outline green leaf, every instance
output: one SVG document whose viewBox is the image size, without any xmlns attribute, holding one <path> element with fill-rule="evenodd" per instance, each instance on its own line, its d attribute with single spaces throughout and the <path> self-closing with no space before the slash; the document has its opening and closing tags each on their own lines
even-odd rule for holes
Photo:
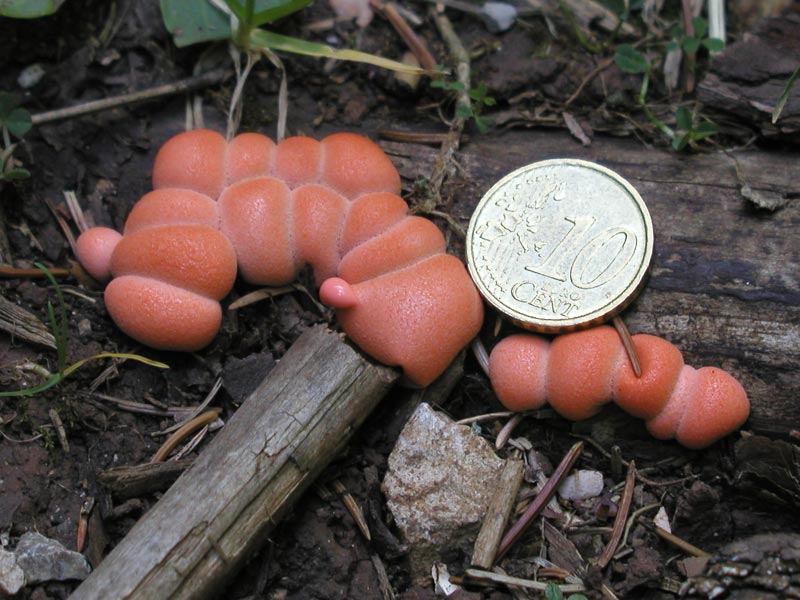
<svg viewBox="0 0 800 600">
<path fill-rule="evenodd" d="M 4 122 L 15 108 L 19 106 L 19 100 L 16 95 L 6 92 L 0 92 L 0 122 Z"/>
<path fill-rule="evenodd" d="M 492 127 L 493 121 L 489 118 L 475 115 L 474 121 L 480 133 L 486 133 Z"/>
<path fill-rule="evenodd" d="M 198 43 L 232 38 L 232 32 L 229 16 L 205 0 L 160 0 L 162 18 L 167 30 L 172 34 L 174 42 L 179 48 Z"/>
<path fill-rule="evenodd" d="M 470 106 L 462 105 L 457 106 L 455 112 L 456 116 L 464 118 L 470 118 L 474 116 L 474 112 Z"/>
<path fill-rule="evenodd" d="M 563 600 L 563 593 L 560 588 L 560 587 L 555 584 L 549 583 L 545 590 L 545 600 Z"/>
<path fill-rule="evenodd" d="M 690 110 L 686 107 L 682 105 L 677 111 L 675 116 L 677 125 L 679 129 L 686 131 L 690 131 L 692 128 L 692 114 Z"/>
<path fill-rule="evenodd" d="M 694 27 L 694 36 L 696 39 L 700 39 L 704 38 L 707 32 L 707 21 L 702 17 L 697 16 L 693 18 L 692 22 Z"/>
<path fill-rule="evenodd" d="M 617 48 L 615 56 L 615 64 L 622 70 L 629 73 L 644 73 L 650 70 L 651 66 L 644 54 L 629 44 L 620 44 Z"/>
<path fill-rule="evenodd" d="M 716 52 L 720 51 L 724 48 L 725 44 L 724 40 L 717 38 L 707 38 L 702 40 L 701 44 L 708 50 L 712 52 Z"/>
<path fill-rule="evenodd" d="M 683 149 L 688 143 L 690 139 L 691 134 L 687 132 L 683 135 L 674 137 L 672 141 L 672 145 L 675 150 L 679 151 Z"/>
<path fill-rule="evenodd" d="M 0 179 L 4 179 L 9 181 L 16 180 L 22 180 L 30 178 L 30 172 L 26 169 L 17 167 L 19 168 L 13 168 L 8 171 L 4 173 L 0 173 Z M 2 165 L 0 165 L 0 169 L 2 169 Z"/>
<path fill-rule="evenodd" d="M 675 40 L 668 42 L 666 45 L 666 51 L 667 53 L 671 52 L 680 48 L 680 44 L 676 41 Z"/>
<path fill-rule="evenodd" d="M 263 3 L 257 3 L 257 10 L 253 18 L 253 25 L 258 26 L 276 21 L 281 18 L 304 9 L 311 4 L 312 0 L 274 0 L 265 4 L 275 5 L 262 10 L 258 5 Z"/>
<path fill-rule="evenodd" d="M 250 42 L 253 47 L 318 57 L 338 59 L 364 63 L 404 73 L 432 75 L 438 72 L 408 65 L 401 62 L 354 50 L 346 49 L 335 49 L 327 45 L 282 35 L 261 29 L 254 29 L 250 36 Z"/>
<path fill-rule="evenodd" d="M 792 89 L 800 74 L 800 66 L 793 73 L 787 82 L 780 96 L 772 113 L 772 124 L 776 123 L 779 118 L 788 99 Z"/>
<path fill-rule="evenodd" d="M 717 124 L 707 120 L 706 120 L 698 124 L 698 126 L 694 129 L 693 134 L 693 139 L 700 139 L 718 134 L 719 132 L 719 127 Z"/>
<path fill-rule="evenodd" d="M 684 36 L 681 41 L 681 46 L 685 52 L 690 53 L 694 53 L 698 50 L 700 45 L 700 41 L 696 38 Z"/>
<path fill-rule="evenodd" d="M 17 137 L 21 138 L 31 129 L 32 125 L 31 117 L 28 111 L 22 108 L 14 108 L 5 120 L 5 124 L 10 132 Z"/>
<path fill-rule="evenodd" d="M 50 15 L 56 12 L 64 0 L 0 0 L 0 16 L 24 19 L 30 19 L 42 17 Z"/>
</svg>

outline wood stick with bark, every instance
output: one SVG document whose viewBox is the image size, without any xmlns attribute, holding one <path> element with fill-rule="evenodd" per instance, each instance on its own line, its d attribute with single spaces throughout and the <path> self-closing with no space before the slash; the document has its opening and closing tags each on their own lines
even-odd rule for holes
<svg viewBox="0 0 800 600">
<path fill-rule="evenodd" d="M 386 367 L 375 365 L 322 326 L 304 333 L 193 464 L 74 593 L 71 600 L 138 598 L 153 600 L 210 598 L 254 553 L 283 514 L 337 454 L 395 381 L 399 373 Z"/>
</svg>

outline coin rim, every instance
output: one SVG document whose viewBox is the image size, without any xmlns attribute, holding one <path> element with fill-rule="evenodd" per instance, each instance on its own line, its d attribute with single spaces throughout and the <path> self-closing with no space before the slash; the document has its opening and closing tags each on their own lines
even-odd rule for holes
<svg viewBox="0 0 800 600">
<path fill-rule="evenodd" d="M 608 321 L 627 307 L 643 289 L 652 266 L 654 242 L 654 233 L 651 215 L 641 195 L 629 181 L 614 171 L 598 163 L 581 159 L 567 158 L 559 158 L 533 162 L 523 166 L 507 174 L 494 184 L 483 196 L 474 209 L 467 232 L 466 247 L 466 260 L 469 274 L 481 295 L 495 310 L 519 326 L 529 330 L 544 333 L 558 333 L 587 328 Z M 552 321 L 545 322 L 526 315 L 509 313 L 508 307 L 498 303 L 493 294 L 489 293 L 476 271 L 472 247 L 472 241 L 478 217 L 485 204 L 489 202 L 494 193 L 520 174 L 528 171 L 557 164 L 582 167 L 604 174 L 619 183 L 632 197 L 644 220 L 646 240 L 645 251 L 640 267 L 626 288 L 617 296 L 618 300 L 579 318 L 567 319 L 563 324 L 556 324 Z"/>
</svg>

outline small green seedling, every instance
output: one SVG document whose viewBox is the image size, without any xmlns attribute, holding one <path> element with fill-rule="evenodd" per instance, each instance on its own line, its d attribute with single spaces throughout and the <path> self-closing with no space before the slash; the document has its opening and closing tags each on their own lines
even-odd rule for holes
<svg viewBox="0 0 800 600">
<path fill-rule="evenodd" d="M 2 132 L 2 140 L 3 146 L 0 152 L 0 180 L 18 180 L 30 177 L 29 171 L 21 167 L 15 166 L 15 162 L 12 156 L 17 144 L 12 143 L 11 136 L 20 139 L 32 128 L 32 122 L 30 114 L 24 109 L 20 107 L 18 98 L 12 94 L 0 91 L 0 128 Z"/>
<path fill-rule="evenodd" d="M 721 51 L 724 47 L 724 41 L 720 39 L 706 37 L 708 30 L 707 21 L 701 17 L 695 17 L 692 21 L 694 34 L 690 36 L 680 26 L 676 26 L 672 32 L 673 40 L 668 44 L 666 48 L 668 52 L 679 47 L 685 52 L 690 53 L 697 52 L 701 46 L 712 52 Z"/>
<path fill-rule="evenodd" d="M 44 373 L 46 380 L 43 384 L 25 389 L 10 391 L 0 392 L 0 397 L 10 397 L 31 396 L 44 391 L 60 383 L 69 375 L 90 361 L 105 358 L 135 360 L 159 368 L 169 368 L 166 364 L 134 354 L 106 352 L 97 354 L 67 366 L 66 362 L 68 347 L 68 323 L 65 305 L 61 289 L 50 271 L 40 263 L 34 263 L 45 274 L 55 289 L 58 306 L 58 319 L 52 302 L 48 301 L 47 308 L 52 332 L 56 341 L 57 357 L 57 369 L 56 373 L 49 373 L 43 367 L 37 370 Z"/>
<path fill-rule="evenodd" d="M 476 125 L 481 133 L 486 133 L 491 125 L 491 120 L 481 115 L 484 108 L 488 106 L 493 106 L 497 103 L 494 98 L 488 95 L 488 89 L 485 83 L 481 83 L 477 87 L 469 89 L 467 92 L 470 101 L 469 105 L 463 104 L 458 105 L 456 109 L 456 116 L 468 119 L 473 119 Z M 450 81 L 443 79 L 438 79 L 431 82 L 431 87 L 442 89 L 449 91 L 464 91 L 466 88 L 463 83 L 456 81 Z"/>
<path fill-rule="evenodd" d="M 674 149 L 679 151 L 685 148 L 689 143 L 715 135 L 719 132 L 719 127 L 715 123 L 704 119 L 695 126 L 692 112 L 687 107 L 681 106 L 676 113 L 676 122 L 678 131 L 672 141 L 672 145 Z"/>
<path fill-rule="evenodd" d="M 565 597 L 561 589 L 557 584 L 549 583 L 545 590 L 545 600 L 564 600 Z M 586 596 L 582 594 L 572 594 L 565 598 L 568 600 L 587 600 Z"/>
</svg>

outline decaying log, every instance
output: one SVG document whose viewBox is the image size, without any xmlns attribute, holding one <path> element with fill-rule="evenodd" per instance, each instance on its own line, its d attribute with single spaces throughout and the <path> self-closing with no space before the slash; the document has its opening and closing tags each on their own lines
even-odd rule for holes
<svg viewBox="0 0 800 600">
<path fill-rule="evenodd" d="M 480 198 L 500 178 L 515 169 L 536 161 L 561 157 L 572 157 L 598 162 L 618 172 L 637 188 L 651 211 L 655 232 L 655 251 L 650 278 L 638 300 L 622 314 L 632 333 L 650 333 L 664 337 L 679 346 L 688 364 L 718 366 L 729 370 L 743 383 L 753 406 L 747 428 L 768 435 L 786 436 L 800 421 L 800 403 L 796 402 L 800 381 L 800 244 L 797 230 L 800 208 L 796 153 L 753 150 L 690 155 L 646 147 L 636 140 L 598 137 L 587 148 L 577 143 L 565 132 L 515 130 L 475 137 L 460 149 L 459 164 L 464 174 L 451 209 L 453 217 L 468 220 Z M 421 145 L 385 143 L 403 176 L 413 180 L 425 175 L 436 151 Z M 774 212 L 759 210 L 741 194 L 743 184 L 757 192 L 786 198 L 789 204 Z M 500 334 L 510 334 L 511 326 Z"/>
<path fill-rule="evenodd" d="M 372 364 L 337 336 L 318 326 L 302 335 L 200 456 L 71 596 L 72 600 L 125 598 L 170 599 L 197 599 L 209 597 L 256 550 L 280 516 L 330 462 L 398 377 L 396 371 Z"/>
</svg>

